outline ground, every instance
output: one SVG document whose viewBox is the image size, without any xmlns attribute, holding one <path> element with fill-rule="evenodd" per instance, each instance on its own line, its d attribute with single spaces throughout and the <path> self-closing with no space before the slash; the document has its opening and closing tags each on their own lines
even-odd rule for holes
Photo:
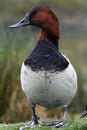
<svg viewBox="0 0 87 130">
<path fill-rule="evenodd" d="M 87 118 L 81 119 L 78 118 L 80 117 L 76 118 L 77 119 L 70 121 L 69 119 L 67 122 L 67 126 L 64 127 L 59 129 L 60 130 L 87 130 Z M 0 130 L 18 130 L 21 125 L 22 127 L 22 125 L 27 123 L 26 121 L 25 123 L 21 123 L 11 124 L 0 124 Z M 56 128 L 44 127 L 39 127 L 35 128 L 28 129 L 30 130 L 51 130 L 49 129 L 53 130 L 56 130 Z M 50 120 L 48 120 L 45 122 L 51 121 L 49 122 L 53 121 L 49 119 Z M 26 130 L 28 130 L 27 128 Z"/>
</svg>

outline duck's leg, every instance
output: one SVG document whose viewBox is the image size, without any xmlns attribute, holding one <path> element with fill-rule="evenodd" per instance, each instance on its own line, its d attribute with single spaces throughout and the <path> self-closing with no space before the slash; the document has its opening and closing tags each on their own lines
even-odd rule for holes
<svg viewBox="0 0 87 130">
<path fill-rule="evenodd" d="M 56 122 L 44 124 L 40 124 L 43 126 L 48 126 L 58 128 L 62 127 L 66 125 L 66 117 L 67 109 L 67 105 L 64 105 L 63 110 L 64 108 L 64 114 L 63 118 L 60 122 Z"/>
<path fill-rule="evenodd" d="M 39 124 L 38 120 L 40 119 L 36 116 L 35 109 L 36 105 L 34 104 L 32 104 L 31 108 L 32 106 L 32 121 L 31 122 L 32 126 L 38 126 Z"/>
<path fill-rule="evenodd" d="M 87 110 L 86 110 L 81 114 L 80 118 L 84 118 L 87 114 Z"/>
<path fill-rule="evenodd" d="M 66 125 L 66 117 L 67 109 L 67 105 L 64 106 L 64 114 L 63 118 L 60 122 L 56 123 L 58 122 L 54 123 L 46 123 L 48 124 L 43 123 L 39 123 L 38 120 L 39 118 L 36 116 L 35 111 L 35 106 L 37 105 L 33 104 L 31 105 L 32 111 L 32 120 L 27 124 L 21 127 L 20 126 L 20 130 L 23 130 L 27 128 L 31 128 L 39 126 L 48 126 L 52 127 L 59 128 Z"/>
<path fill-rule="evenodd" d="M 31 105 L 32 111 L 32 119 L 29 123 L 25 125 L 20 127 L 20 130 L 23 130 L 27 128 L 32 128 L 37 126 L 41 126 L 40 125 L 38 121 L 39 118 L 36 116 L 35 111 L 35 106 L 37 105 L 33 104 Z"/>
<path fill-rule="evenodd" d="M 63 119 L 59 122 L 55 124 L 57 125 L 54 125 L 54 127 L 59 128 L 66 125 L 66 119 L 67 109 L 67 105 L 64 105 L 63 109 L 64 107 L 64 114 Z"/>
</svg>

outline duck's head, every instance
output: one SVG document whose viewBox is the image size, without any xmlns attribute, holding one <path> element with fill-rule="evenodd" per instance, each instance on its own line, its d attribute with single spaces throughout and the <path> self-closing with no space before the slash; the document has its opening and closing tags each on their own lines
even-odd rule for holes
<svg viewBox="0 0 87 130">
<path fill-rule="evenodd" d="M 31 25 L 36 26 L 42 29 L 42 32 L 40 36 L 40 39 L 43 39 L 44 35 L 46 38 L 48 35 L 49 39 L 51 36 L 54 40 L 54 38 L 59 39 L 60 35 L 60 31 L 59 22 L 57 17 L 53 11 L 47 6 L 43 5 L 44 6 L 37 6 L 30 10 L 29 13 L 26 14 L 24 18 L 17 23 L 13 25 L 10 26 L 10 28 L 17 28 L 22 26 Z"/>
</svg>

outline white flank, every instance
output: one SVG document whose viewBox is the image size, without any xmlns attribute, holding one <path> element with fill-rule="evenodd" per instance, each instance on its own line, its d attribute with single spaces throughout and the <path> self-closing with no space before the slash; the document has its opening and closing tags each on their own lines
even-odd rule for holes
<svg viewBox="0 0 87 130">
<path fill-rule="evenodd" d="M 49 108 L 56 107 L 64 105 L 68 105 L 74 97 L 76 93 L 77 89 L 77 76 L 75 71 L 69 60 L 66 58 L 69 62 L 69 66 L 64 70 L 60 72 L 50 73 L 52 72 L 46 71 L 37 71 L 39 72 L 32 71 L 30 67 L 29 66 L 25 66 L 24 63 L 22 64 L 21 73 L 21 82 L 22 88 L 25 93 L 27 96 L 28 100 L 32 103 L 38 104 L 45 107 Z"/>
</svg>

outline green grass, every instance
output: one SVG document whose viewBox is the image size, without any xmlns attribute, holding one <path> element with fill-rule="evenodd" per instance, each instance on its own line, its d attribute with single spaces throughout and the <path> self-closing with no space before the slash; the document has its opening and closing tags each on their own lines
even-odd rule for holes
<svg viewBox="0 0 87 130">
<path fill-rule="evenodd" d="M 58 129 L 61 130 L 87 130 L 87 118 L 83 118 L 85 119 L 77 119 L 73 121 L 67 121 L 67 126 L 60 128 Z M 25 123 L 21 123 L 11 124 L 0 124 L 0 130 L 17 130 L 23 125 L 27 124 L 26 121 Z M 57 128 L 43 127 L 37 127 L 35 128 L 30 128 L 25 130 L 56 130 Z"/>
</svg>

